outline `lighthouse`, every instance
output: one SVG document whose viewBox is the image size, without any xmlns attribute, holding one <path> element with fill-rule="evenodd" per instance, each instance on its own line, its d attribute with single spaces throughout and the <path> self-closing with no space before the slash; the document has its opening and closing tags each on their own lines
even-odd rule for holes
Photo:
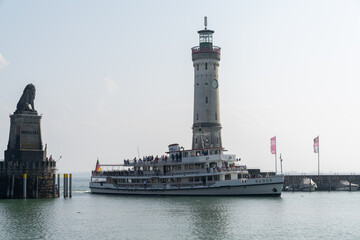
<svg viewBox="0 0 360 240">
<path fill-rule="evenodd" d="M 220 47 L 213 46 L 213 35 L 214 31 L 207 29 L 207 18 L 205 17 L 204 21 L 205 29 L 198 31 L 199 37 L 199 46 L 193 47 L 192 50 L 192 58 L 194 70 L 194 109 L 193 124 L 192 128 L 193 132 L 192 147 L 193 149 L 216 148 L 222 147 L 220 118 L 219 95 L 219 80 L 218 71 L 220 59 Z"/>
</svg>

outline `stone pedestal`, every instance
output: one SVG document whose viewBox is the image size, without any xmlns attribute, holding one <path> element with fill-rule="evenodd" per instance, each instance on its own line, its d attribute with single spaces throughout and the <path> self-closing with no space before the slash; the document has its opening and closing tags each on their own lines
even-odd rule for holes
<svg viewBox="0 0 360 240">
<path fill-rule="evenodd" d="M 11 120 L 9 139 L 7 149 L 5 152 L 5 162 L 15 161 L 20 162 L 41 162 L 45 160 L 45 153 L 43 149 L 41 134 L 41 128 L 40 126 L 42 117 L 36 114 L 14 114 L 10 116 Z"/>
</svg>

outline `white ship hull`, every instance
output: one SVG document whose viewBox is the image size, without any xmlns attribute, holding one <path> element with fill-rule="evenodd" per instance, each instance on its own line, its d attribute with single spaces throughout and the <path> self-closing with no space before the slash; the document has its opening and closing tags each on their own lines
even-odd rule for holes
<svg viewBox="0 0 360 240">
<path fill-rule="evenodd" d="M 336 191 L 352 191 L 357 191 L 359 187 L 357 186 L 352 186 L 351 189 L 352 190 L 350 190 L 349 186 L 345 187 L 342 187 L 336 188 Z"/>
<path fill-rule="evenodd" d="M 150 195 L 183 196 L 280 196 L 283 185 L 283 176 L 254 179 L 247 179 L 247 182 L 241 182 L 237 180 L 229 181 L 221 181 L 209 186 L 205 186 L 169 187 L 167 184 L 162 187 L 143 188 L 131 187 L 117 187 L 112 184 L 108 183 L 90 182 L 90 188 L 92 193 L 103 194 L 139 195 Z"/>
</svg>

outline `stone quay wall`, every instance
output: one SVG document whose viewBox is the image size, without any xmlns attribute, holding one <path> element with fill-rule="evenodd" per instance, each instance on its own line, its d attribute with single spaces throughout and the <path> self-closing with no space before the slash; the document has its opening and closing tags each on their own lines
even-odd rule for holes
<svg viewBox="0 0 360 240">
<path fill-rule="evenodd" d="M 11 162 L 0 161 L 0 198 L 24 198 L 24 174 L 26 174 L 26 198 L 52 198 L 55 189 L 55 197 L 59 197 L 58 194 L 58 184 L 56 184 L 56 161 L 43 161 L 29 162 L 9 161 Z"/>
</svg>

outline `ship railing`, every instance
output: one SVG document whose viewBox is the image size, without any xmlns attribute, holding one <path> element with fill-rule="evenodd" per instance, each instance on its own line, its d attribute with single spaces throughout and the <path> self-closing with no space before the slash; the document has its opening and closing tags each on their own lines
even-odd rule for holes
<svg viewBox="0 0 360 240">
<path fill-rule="evenodd" d="M 126 167 L 129 166 L 147 166 L 160 165 L 168 163 L 172 163 L 183 162 L 183 158 L 187 162 L 191 162 L 195 161 L 206 162 L 219 160 L 226 161 L 233 161 L 237 160 L 236 155 L 232 154 L 201 154 L 200 152 L 200 155 L 194 156 L 182 157 L 181 154 L 177 155 L 178 156 L 173 155 L 166 157 L 163 156 L 154 158 L 146 159 L 144 159 L 124 160 L 124 165 L 122 165 Z"/>
<path fill-rule="evenodd" d="M 120 177 L 138 177 L 147 176 L 151 177 L 156 176 L 173 176 L 175 177 L 179 175 L 200 175 L 217 173 L 232 172 L 247 171 L 247 167 L 245 166 L 231 166 L 233 167 L 223 168 L 217 167 L 205 169 L 182 170 L 176 171 L 178 170 L 170 170 L 165 173 L 159 171 L 155 172 L 151 171 L 152 172 L 146 171 L 131 171 L 121 170 L 123 171 L 117 170 L 101 171 L 99 172 L 93 171 L 92 173 L 92 177 L 108 176 L 115 177 L 119 176 Z"/>
<path fill-rule="evenodd" d="M 157 158 L 159 159 L 149 160 L 124 160 L 124 166 L 151 166 L 159 164 L 170 163 L 182 162 L 182 159 L 180 158 L 176 159 L 168 158 Z"/>
<path fill-rule="evenodd" d="M 208 187 L 214 184 L 216 182 L 212 181 L 210 182 L 204 183 L 200 182 L 192 183 L 114 183 L 114 187 L 115 186 L 118 188 L 128 188 L 135 189 L 139 188 L 143 189 L 150 188 L 161 188 L 165 189 L 170 188 L 190 188 L 198 186 L 208 186 Z"/>
</svg>

